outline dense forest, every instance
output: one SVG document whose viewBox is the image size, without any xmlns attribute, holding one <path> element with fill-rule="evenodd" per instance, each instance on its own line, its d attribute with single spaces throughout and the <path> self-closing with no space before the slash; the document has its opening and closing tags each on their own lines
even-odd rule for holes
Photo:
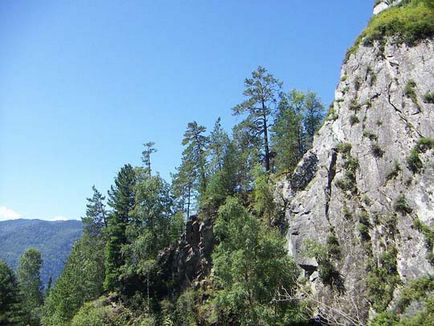
<svg viewBox="0 0 434 326">
<path fill-rule="evenodd" d="M 120 169 L 106 199 L 94 186 L 92 196 L 88 199 L 86 215 L 82 220 L 84 230 L 81 239 L 76 242 L 61 275 L 53 287 L 42 290 L 40 278 L 41 255 L 36 249 L 30 249 L 22 256 L 17 276 L 3 263 L 0 285 L 10 290 L 2 301 L 0 320 L 2 324 L 59 325 L 146 325 L 158 324 L 171 325 L 216 324 L 283 324 L 304 322 L 307 318 L 303 304 L 288 297 L 293 294 L 299 273 L 295 264 L 287 254 L 284 236 L 285 230 L 284 209 L 273 201 L 273 183 L 277 176 L 292 171 L 302 156 L 312 145 L 313 137 L 324 119 L 324 107 L 315 93 L 295 90 L 285 93 L 281 81 L 259 66 L 245 82 L 244 101 L 233 108 L 232 113 L 243 118 L 233 129 L 231 136 L 222 128 L 219 117 L 209 134 L 206 127 L 194 121 L 188 124 L 182 140 L 183 147 L 182 161 L 170 183 L 162 179 L 151 164 L 153 154 L 156 150 L 154 142 L 145 143 L 142 155 L 142 166 L 125 165 Z M 185 229 L 185 222 L 192 221 L 206 221 L 213 225 L 212 270 L 202 275 L 200 283 L 178 284 L 161 273 L 161 258 L 165 249 L 177 246 Z"/>
</svg>

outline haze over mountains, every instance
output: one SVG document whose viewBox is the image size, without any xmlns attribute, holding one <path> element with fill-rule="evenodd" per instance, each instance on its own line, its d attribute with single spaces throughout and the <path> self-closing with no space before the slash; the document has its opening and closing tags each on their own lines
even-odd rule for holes
<svg viewBox="0 0 434 326">
<path fill-rule="evenodd" d="M 46 221 L 34 219 L 19 219 L 17 220 L 0 221 L 0 259 L 5 260 L 8 265 L 15 269 L 18 265 L 19 259 L 26 249 L 33 247 L 37 249 L 42 253 L 42 257 L 44 261 L 41 273 L 42 280 L 44 285 L 48 282 L 50 276 L 55 280 L 61 272 L 75 240 L 81 236 L 82 230 L 81 221 L 76 220 L 60 221 Z"/>
</svg>

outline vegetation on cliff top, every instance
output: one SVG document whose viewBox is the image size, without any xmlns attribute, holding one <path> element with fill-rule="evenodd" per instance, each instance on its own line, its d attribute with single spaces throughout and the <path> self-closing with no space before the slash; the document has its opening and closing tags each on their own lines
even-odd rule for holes
<svg viewBox="0 0 434 326">
<path fill-rule="evenodd" d="M 354 45 L 348 51 L 346 55 L 346 61 L 358 49 L 360 45 L 371 46 L 377 41 L 383 43 L 387 37 L 392 37 L 392 42 L 397 43 L 404 43 L 410 46 L 414 46 L 423 40 L 434 36 L 434 0 L 404 0 L 399 4 L 388 9 L 373 17 L 367 27 L 357 39 Z"/>
</svg>

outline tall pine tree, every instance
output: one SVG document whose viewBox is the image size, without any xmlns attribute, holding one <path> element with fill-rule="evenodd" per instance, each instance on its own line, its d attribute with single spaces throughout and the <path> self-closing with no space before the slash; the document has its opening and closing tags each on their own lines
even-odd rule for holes
<svg viewBox="0 0 434 326">
<path fill-rule="evenodd" d="M 8 266 L 4 261 L 0 260 L 0 326 L 21 325 L 22 323 L 21 304 L 17 281 L 14 273 Z"/>
<path fill-rule="evenodd" d="M 266 69 L 262 67 L 258 67 L 257 70 L 252 72 L 252 77 L 245 80 L 245 88 L 243 95 L 247 97 L 247 99 L 233 108 L 234 115 L 240 115 L 247 112 L 247 117 L 243 122 L 253 136 L 261 136 L 262 142 L 261 146 L 265 168 L 267 172 L 271 170 L 271 156 L 269 142 L 269 128 L 272 123 L 272 113 L 276 104 L 278 94 L 280 90 L 282 83 L 268 73 Z"/>
<path fill-rule="evenodd" d="M 121 251 L 122 246 L 126 243 L 126 237 L 125 233 L 126 227 L 130 220 L 130 213 L 134 207 L 135 194 L 134 189 L 136 181 L 136 177 L 134 169 L 130 164 L 126 164 L 119 172 L 115 181 L 115 185 L 111 187 L 111 191 L 109 191 L 109 199 L 108 203 L 112 210 L 108 217 L 107 240 L 105 252 L 105 275 L 104 286 L 105 290 L 110 291 L 120 290 L 120 286 L 119 277 L 120 273 L 119 269 L 125 263 Z"/>
</svg>

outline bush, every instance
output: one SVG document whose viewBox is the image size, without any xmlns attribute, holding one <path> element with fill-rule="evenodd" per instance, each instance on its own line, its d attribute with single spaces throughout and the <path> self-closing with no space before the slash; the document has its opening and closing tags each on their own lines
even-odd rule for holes
<svg viewBox="0 0 434 326">
<path fill-rule="evenodd" d="M 434 104 L 434 92 L 427 92 L 424 96 L 424 102 L 427 103 Z"/>
<path fill-rule="evenodd" d="M 359 117 L 358 119 L 357 115 L 351 115 L 350 118 L 350 122 L 351 126 L 360 122 Z"/>
<path fill-rule="evenodd" d="M 423 164 L 419 156 L 420 153 L 423 153 L 434 148 L 434 138 L 425 137 L 421 137 L 423 138 L 420 138 L 416 145 L 411 151 L 409 156 L 407 159 L 407 163 L 409 168 L 413 173 L 417 173 L 418 172 L 423 168 Z"/>
<path fill-rule="evenodd" d="M 378 144 L 379 143 L 373 143 L 375 144 L 371 144 L 371 151 L 374 156 L 375 157 L 379 158 L 383 157 L 384 153 L 385 153 Z"/>
<path fill-rule="evenodd" d="M 387 174 L 386 179 L 388 181 L 389 181 L 398 177 L 399 173 L 401 170 L 401 168 L 398 162 L 396 161 L 395 160 L 393 169 Z"/>
<path fill-rule="evenodd" d="M 397 199 L 395 202 L 394 207 L 395 211 L 402 213 L 403 215 L 410 214 L 411 214 L 413 210 L 412 209 L 409 205 L 404 195 L 402 193 Z"/>
<path fill-rule="evenodd" d="M 349 154 L 351 150 L 352 146 L 350 143 L 339 143 L 337 146 L 337 151 L 340 153 L 345 154 Z"/>
</svg>

